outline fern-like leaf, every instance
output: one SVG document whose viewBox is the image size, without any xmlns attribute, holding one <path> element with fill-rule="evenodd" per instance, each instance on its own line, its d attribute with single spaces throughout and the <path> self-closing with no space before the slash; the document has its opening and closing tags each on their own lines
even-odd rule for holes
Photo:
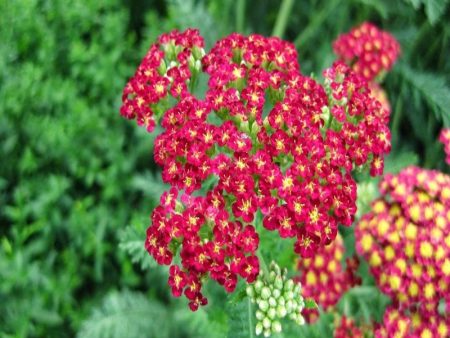
<svg viewBox="0 0 450 338">
<path fill-rule="evenodd" d="M 404 64 L 402 64 L 395 68 L 395 72 L 414 90 L 418 92 L 421 96 L 428 104 L 436 116 L 437 119 L 443 121 L 445 127 L 450 127 L 450 89 L 446 84 L 445 79 L 441 76 L 434 74 L 417 71 Z"/>
<path fill-rule="evenodd" d="M 146 298 L 143 294 L 127 291 L 121 292 L 112 292 L 105 298 L 100 306 L 94 310 L 91 316 L 83 322 L 80 330 L 77 335 L 78 338 L 121 338 L 125 337 L 130 338 L 163 338 L 169 336 L 169 331 L 167 313 L 165 307 L 156 301 Z"/>
<path fill-rule="evenodd" d="M 231 303 L 227 305 L 227 312 L 229 316 L 229 325 L 228 338 L 251 338 L 255 337 L 255 327 L 253 305 L 247 297 L 236 304 L 231 304 Z"/>
<path fill-rule="evenodd" d="M 408 1 L 416 10 L 419 9 L 420 5 L 423 4 L 425 9 L 425 12 L 427 16 L 429 22 L 433 25 L 438 22 L 441 17 L 444 13 L 448 2 L 448 0 L 408 0 Z"/>
<path fill-rule="evenodd" d="M 136 221 L 132 225 L 128 226 L 122 231 L 120 235 L 119 248 L 124 251 L 131 256 L 132 262 L 136 264 L 140 264 L 141 269 L 144 270 L 155 267 L 156 263 L 152 258 L 147 252 L 144 247 L 144 242 L 146 237 L 143 222 Z"/>
</svg>

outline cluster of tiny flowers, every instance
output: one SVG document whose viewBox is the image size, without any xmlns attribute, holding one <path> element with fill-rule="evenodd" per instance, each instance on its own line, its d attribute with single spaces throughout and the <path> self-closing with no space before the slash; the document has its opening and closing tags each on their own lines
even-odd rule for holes
<svg viewBox="0 0 450 338">
<path fill-rule="evenodd" d="M 294 250 L 303 257 L 312 257 L 318 248 L 331 243 L 336 236 L 338 224 L 351 226 L 356 210 L 356 184 L 351 175 L 353 168 L 371 163 L 371 175 L 381 174 L 383 167 L 383 157 L 390 149 L 390 135 L 387 125 L 389 115 L 371 95 L 364 79 L 351 71 L 345 64 L 338 62 L 324 72 L 326 80 L 325 87 L 300 73 L 295 49 L 292 44 L 276 38 L 267 38 L 257 35 L 244 36 L 233 34 L 217 42 L 208 54 L 204 54 L 202 39 L 194 29 L 182 33 L 174 32 L 163 36 L 150 50 L 137 72 L 125 89 L 121 113 L 126 117 L 141 120 L 142 113 L 146 116 L 144 124 L 150 131 L 157 120 L 165 130 L 155 139 L 154 159 L 162 168 L 162 179 L 172 187 L 161 196 L 160 205 L 153 210 L 145 247 L 159 264 L 171 265 L 169 281 L 174 296 L 186 295 L 193 310 L 207 302 L 200 290 L 203 283 L 209 276 L 230 292 L 234 290 L 239 276 L 252 284 L 259 272 L 259 262 L 255 252 L 259 244 L 259 236 L 253 224 L 257 211 L 263 215 L 262 226 L 271 231 L 277 231 L 282 238 L 296 238 Z M 201 71 L 210 76 L 204 99 L 198 98 L 189 91 Z M 172 264 L 179 251 L 181 265 Z"/>
<path fill-rule="evenodd" d="M 255 330 L 257 335 L 263 333 L 265 337 L 269 337 L 273 333 L 278 333 L 282 331 L 280 319 L 288 317 L 299 325 L 303 325 L 305 321 L 301 313 L 305 305 L 301 292 L 301 285 L 286 277 L 287 271 L 282 271 L 278 265 L 272 262 L 270 266 L 268 276 L 261 271 L 255 283 L 247 286 L 246 292 L 252 302 L 257 304 L 256 317 L 258 321 Z"/>
<path fill-rule="evenodd" d="M 335 326 L 333 338 L 350 338 L 348 337 L 356 338 L 362 338 L 366 337 L 369 333 L 373 331 L 372 325 L 358 326 L 352 318 L 346 317 L 344 314 L 340 319 Z"/>
<path fill-rule="evenodd" d="M 338 302 L 343 294 L 352 287 L 360 283 L 360 278 L 355 275 L 355 271 L 357 270 L 359 263 L 356 258 L 347 259 L 346 269 L 344 269 L 341 262 L 343 258 L 344 250 L 345 250 L 341 236 L 339 234 L 334 242 L 320 249 L 313 258 L 305 259 L 300 259 L 298 263 L 298 268 L 301 274 L 298 280 L 301 284 L 303 288 L 302 292 L 304 297 L 313 299 L 326 311 L 331 311 Z M 317 320 L 319 313 L 317 309 L 305 309 L 303 313 L 308 322 L 312 323 Z"/>
<path fill-rule="evenodd" d="M 371 81 L 384 72 L 390 70 L 400 53 L 400 46 L 396 39 L 389 33 L 381 30 L 371 23 L 365 22 L 359 26 L 354 28 L 348 33 L 340 35 L 333 44 L 333 48 L 336 55 L 342 60 L 351 65 L 353 70 L 369 81 Z"/>
<path fill-rule="evenodd" d="M 443 298 L 449 308 L 450 302 L 449 284 L 450 280 L 450 177 L 440 172 L 422 169 L 415 167 L 408 167 L 397 175 L 386 175 L 380 185 L 381 198 L 373 202 L 372 211 L 363 216 L 355 231 L 357 251 L 368 261 L 370 269 L 380 290 L 389 296 L 399 309 L 418 309 L 423 316 L 437 316 L 439 303 Z"/>
<path fill-rule="evenodd" d="M 396 308 L 396 307 L 391 306 L 386 309 L 383 317 L 383 321 L 375 331 L 375 338 L 389 338 L 393 337 L 398 338 L 407 338 L 411 337 L 424 338 L 447 338 L 450 334 L 450 319 L 438 314 L 432 314 L 417 309 L 413 309 L 408 311 Z"/>
<path fill-rule="evenodd" d="M 446 161 L 449 165 L 450 163 L 450 128 L 446 128 L 442 130 L 439 137 L 439 141 L 444 144 L 444 149 L 446 156 Z"/>
<path fill-rule="evenodd" d="M 391 148 L 390 133 L 387 124 L 389 120 L 389 112 L 383 108 L 380 102 L 373 98 L 366 81 L 355 73 L 344 63 L 337 61 L 333 66 L 324 72 L 326 91 L 332 104 L 331 109 L 330 124 L 332 128 L 329 138 L 337 137 L 342 138 L 346 148 L 347 162 L 338 163 L 350 170 L 353 162 L 357 165 L 362 165 L 369 161 L 371 165 L 370 172 L 372 176 L 383 174 L 384 162 L 383 155 L 389 152 Z M 339 155 L 339 150 L 337 154 L 332 149 L 331 158 Z"/>
<path fill-rule="evenodd" d="M 175 31 L 160 36 L 157 43 L 152 45 L 139 66 L 135 74 L 129 81 L 123 91 L 121 113 L 125 118 L 136 119 L 138 125 L 146 127 L 149 132 L 153 131 L 155 124 L 155 113 L 161 114 L 168 102 L 170 96 L 176 99 L 184 98 L 189 95 L 188 86 L 191 81 L 192 75 L 199 72 L 201 68 L 201 59 L 204 54 L 203 48 L 204 42 L 197 30 L 189 29 L 182 33 Z"/>
</svg>

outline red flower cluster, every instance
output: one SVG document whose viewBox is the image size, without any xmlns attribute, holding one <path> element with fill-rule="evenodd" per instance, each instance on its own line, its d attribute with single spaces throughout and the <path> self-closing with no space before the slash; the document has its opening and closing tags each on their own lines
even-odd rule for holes
<svg viewBox="0 0 450 338">
<path fill-rule="evenodd" d="M 331 108 L 331 112 L 334 124 L 332 124 L 339 132 L 338 136 L 343 139 L 347 155 L 344 162 L 338 161 L 339 165 L 344 165 L 347 169 L 351 169 L 353 162 L 357 165 L 362 165 L 368 161 L 371 163 L 371 175 L 375 176 L 382 174 L 384 166 L 383 154 L 387 153 L 391 150 L 390 133 L 387 124 L 389 120 L 389 112 L 385 110 L 377 100 L 373 98 L 366 81 L 352 71 L 348 66 L 341 62 L 336 62 L 332 68 L 328 69 L 324 72 L 325 84 L 328 93 L 330 93 L 330 99 L 333 103 Z M 341 159 L 340 155 L 340 151 L 336 152 L 331 152 L 332 159 L 336 158 Z M 334 137 L 337 133 L 333 133 L 329 136 Z"/>
<path fill-rule="evenodd" d="M 359 26 L 352 29 L 349 33 L 340 35 L 333 43 L 333 48 L 336 55 L 341 59 L 352 66 L 354 71 L 370 81 L 382 73 L 391 69 L 400 53 L 400 46 L 396 39 L 390 34 L 381 30 L 371 23 L 365 22 Z"/>
<path fill-rule="evenodd" d="M 439 301 L 445 299 L 448 307 L 450 303 L 449 283 L 450 279 L 450 177 L 444 174 L 409 166 L 396 176 L 386 175 L 380 186 L 382 197 L 373 203 L 371 212 L 363 216 L 355 231 L 357 250 L 368 261 L 371 271 L 381 291 L 388 295 L 399 308 L 405 309 L 417 308 L 423 314 L 436 315 Z"/>
<path fill-rule="evenodd" d="M 357 338 L 363 338 L 365 337 L 364 333 L 369 331 L 369 328 L 364 328 L 357 326 L 354 320 L 345 316 L 342 316 L 340 322 L 335 327 L 334 336 L 332 337 L 337 338 L 350 338 L 348 337 Z"/>
<path fill-rule="evenodd" d="M 365 80 L 352 72 L 348 66 L 338 62 L 325 72 L 326 81 L 325 88 L 299 72 L 296 52 L 292 44 L 276 38 L 267 38 L 257 35 L 244 36 L 233 34 L 218 42 L 201 60 L 203 42 L 196 31 L 189 30 L 183 33 L 174 32 L 164 36 L 154 45 L 125 90 L 122 114 L 129 118 L 140 118 L 136 108 L 153 111 L 165 130 L 155 139 L 154 159 L 162 168 L 162 179 L 173 187 L 161 197 L 161 204 L 152 212 L 152 223 L 147 232 L 146 249 L 161 264 L 172 264 L 172 258 L 180 252 L 181 266 L 172 265 L 169 282 L 175 297 L 185 293 L 193 310 L 206 302 L 201 292 L 201 284 L 208 276 L 224 286 L 228 292 L 234 291 L 238 275 L 251 283 L 259 273 L 259 263 L 255 254 L 259 241 L 258 234 L 252 224 L 258 211 L 263 215 L 263 227 L 278 232 L 281 238 L 296 237 L 295 251 L 304 257 L 312 257 L 318 248 L 332 242 L 336 236 L 338 224 L 351 225 L 356 211 L 356 184 L 350 174 L 355 165 L 372 164 L 372 175 L 382 172 L 383 155 L 390 150 L 388 123 L 388 113 L 383 110 L 380 103 L 371 97 Z M 202 70 L 209 76 L 205 99 L 197 98 L 187 90 Z M 160 95 L 155 95 L 155 81 L 164 81 Z"/>
<path fill-rule="evenodd" d="M 449 165 L 450 163 L 450 128 L 446 128 L 442 130 L 439 137 L 439 141 L 444 144 L 444 150 L 446 154 L 446 161 Z"/>
<path fill-rule="evenodd" d="M 400 310 L 394 307 L 390 307 L 385 311 L 382 324 L 375 330 L 375 338 L 388 338 L 392 337 L 405 338 L 413 337 L 422 338 L 447 338 L 450 334 L 450 319 L 437 314 L 424 313 L 417 309 L 409 311 Z"/>
<path fill-rule="evenodd" d="M 346 291 L 361 282 L 359 277 L 355 273 L 359 264 L 357 258 L 347 259 L 345 270 L 341 263 L 345 249 L 341 236 L 337 235 L 336 240 L 332 243 L 320 249 L 313 258 L 299 260 L 298 267 L 301 275 L 298 279 L 302 286 L 302 293 L 305 298 L 313 298 L 324 310 L 331 311 Z M 312 323 L 317 320 L 319 313 L 317 309 L 306 309 L 302 312 L 308 322 Z"/>
<path fill-rule="evenodd" d="M 161 113 L 161 109 L 158 109 L 158 105 L 168 101 L 168 94 L 176 99 L 188 96 L 188 86 L 192 73 L 196 71 L 200 66 L 199 61 L 204 54 L 203 50 L 204 42 L 198 31 L 193 29 L 189 29 L 182 33 L 175 31 L 160 36 L 157 43 L 152 45 L 139 66 L 135 74 L 129 81 L 124 89 L 122 97 L 123 104 L 120 111 L 123 116 L 129 119 L 136 119 L 139 126 L 145 126 L 150 133 L 155 128 L 155 119 L 154 112 Z"/>
</svg>

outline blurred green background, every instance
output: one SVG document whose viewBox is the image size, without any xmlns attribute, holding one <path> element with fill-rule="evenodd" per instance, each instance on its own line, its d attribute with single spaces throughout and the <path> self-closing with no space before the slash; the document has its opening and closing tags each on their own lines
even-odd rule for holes
<svg viewBox="0 0 450 338">
<path fill-rule="evenodd" d="M 320 1 L 220 0 L 205 1 L 183 0 L 162 1 L 78 0 L 0 0 L 0 7 L 0 246 L 0 337 L 210 337 L 239 337 L 241 322 L 237 308 L 232 309 L 236 316 L 227 316 L 225 292 L 209 285 L 210 305 L 194 314 L 190 313 L 184 300 L 173 299 L 166 284 L 167 268 L 156 267 L 142 248 L 149 216 L 164 188 L 152 158 L 152 136 L 119 116 L 121 91 L 148 48 L 158 35 L 173 28 L 198 27 L 206 40 L 206 51 L 218 39 L 232 32 L 270 34 L 276 32 L 297 45 L 302 72 L 318 74 L 334 60 L 331 43 L 339 34 L 368 19 L 394 34 L 401 44 L 403 51 L 400 59 L 383 84 L 392 106 L 393 151 L 388 162 L 388 170 L 396 171 L 405 165 L 413 163 L 446 171 L 442 146 L 437 141 L 437 134 L 444 124 L 450 127 L 450 10 L 446 0 L 324 0 Z M 329 325 L 325 324 L 308 335 L 320 337 Z"/>
</svg>

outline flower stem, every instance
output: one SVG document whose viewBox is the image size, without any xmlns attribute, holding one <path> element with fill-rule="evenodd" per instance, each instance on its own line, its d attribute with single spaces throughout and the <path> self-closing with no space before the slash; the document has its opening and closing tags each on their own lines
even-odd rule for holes
<svg viewBox="0 0 450 338">
<path fill-rule="evenodd" d="M 308 26 L 300 33 L 294 41 L 295 46 L 298 47 L 302 44 L 306 44 L 306 41 L 310 39 L 314 33 L 319 31 L 319 26 L 321 26 L 330 13 L 334 10 L 335 7 L 339 4 L 340 0 L 331 0 L 326 2 L 326 4 L 318 14 L 314 15 L 312 20 Z"/>
<path fill-rule="evenodd" d="M 293 0 L 283 0 L 280 7 L 275 24 L 272 34 L 273 36 L 277 36 L 281 38 L 284 34 L 292 7 L 294 2 Z"/>
<path fill-rule="evenodd" d="M 251 338 L 255 337 L 254 336 L 253 332 L 254 328 L 252 320 L 252 315 L 253 317 L 252 310 L 252 306 L 251 301 L 249 297 L 247 297 L 248 307 L 248 315 L 249 333 L 249 337 Z"/>
<path fill-rule="evenodd" d="M 246 1 L 244 0 L 239 0 L 237 1 L 236 10 L 236 31 L 243 34 L 244 30 L 245 13 Z"/>
<path fill-rule="evenodd" d="M 269 271 L 266 263 L 260 250 L 259 249 L 258 258 L 259 259 L 262 270 L 267 277 L 269 275 Z"/>
</svg>

